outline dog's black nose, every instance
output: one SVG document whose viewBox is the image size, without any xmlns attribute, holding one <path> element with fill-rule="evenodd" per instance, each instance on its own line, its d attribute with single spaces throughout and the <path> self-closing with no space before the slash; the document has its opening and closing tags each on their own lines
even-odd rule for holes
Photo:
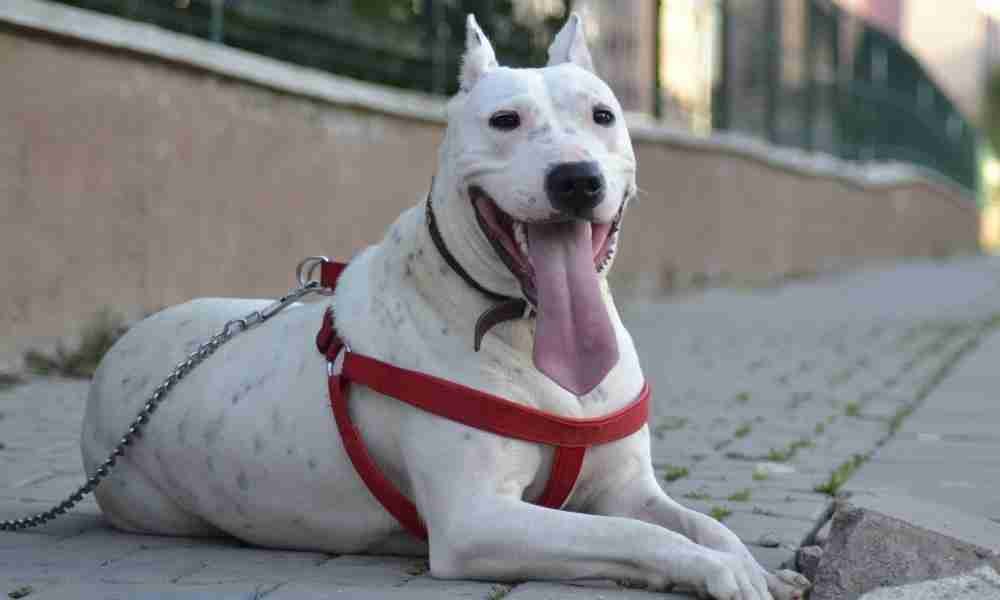
<svg viewBox="0 0 1000 600">
<path fill-rule="evenodd" d="M 600 204 L 604 197 L 605 187 L 604 178 L 596 161 L 562 163 L 551 169 L 547 175 L 545 184 L 547 194 L 553 207 L 565 213 L 580 216 L 587 214 L 593 209 Z"/>
</svg>

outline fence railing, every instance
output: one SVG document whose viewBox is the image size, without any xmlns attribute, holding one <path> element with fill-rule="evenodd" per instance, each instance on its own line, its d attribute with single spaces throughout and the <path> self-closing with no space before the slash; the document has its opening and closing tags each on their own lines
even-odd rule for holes
<svg viewBox="0 0 1000 600">
<path fill-rule="evenodd" d="M 718 41 L 711 105 L 713 129 L 745 132 L 779 144 L 826 152 L 849 160 L 899 160 L 926 166 L 975 191 L 977 187 L 976 133 L 918 63 L 896 40 L 846 13 L 828 0 L 703 0 L 717 6 Z M 464 39 L 465 14 L 475 13 L 506 64 L 517 66 L 544 64 L 547 46 L 564 17 L 571 0 L 59 0 L 64 3 L 145 22 L 275 58 L 360 79 L 439 94 L 454 93 Z M 650 77 L 650 90 L 658 89 L 661 83 Z M 629 0 L 662 4 L 664 0 Z"/>
<path fill-rule="evenodd" d="M 549 41 L 564 17 L 565 7 L 562 2 L 543 2 L 533 11 L 531 5 L 518 9 L 519 3 L 506 0 L 59 0 L 64 3 L 148 23 L 278 59 L 365 80 L 446 95 L 457 90 L 457 76 L 464 43 L 465 17 L 470 12 L 480 15 L 481 24 L 506 63 L 516 66 L 535 65 L 544 61 Z"/>
<path fill-rule="evenodd" d="M 977 134 L 956 107 L 931 79 L 921 65 L 895 38 L 848 14 L 827 0 L 719 0 L 719 58 L 713 96 L 713 126 L 717 129 L 740 131 L 766 138 L 773 143 L 823 151 L 849 160 L 897 160 L 922 165 L 943 174 L 973 191 L 978 188 Z"/>
</svg>

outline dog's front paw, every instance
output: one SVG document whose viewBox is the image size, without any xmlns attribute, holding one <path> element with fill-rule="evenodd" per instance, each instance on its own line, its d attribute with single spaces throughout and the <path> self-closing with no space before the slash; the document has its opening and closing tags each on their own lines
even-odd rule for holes
<svg viewBox="0 0 1000 600">
<path fill-rule="evenodd" d="M 705 571 L 702 583 L 697 590 L 703 598 L 710 598 L 714 600 L 772 600 L 772 596 L 768 591 L 768 583 L 764 572 L 757 568 L 755 564 L 743 560 L 740 556 L 723 552 L 713 552 L 708 557 L 708 566 Z"/>
</svg>

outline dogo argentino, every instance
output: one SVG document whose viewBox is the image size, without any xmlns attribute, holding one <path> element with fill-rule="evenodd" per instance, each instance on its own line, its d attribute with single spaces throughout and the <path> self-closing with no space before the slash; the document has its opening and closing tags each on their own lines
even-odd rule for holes
<svg viewBox="0 0 1000 600">
<path fill-rule="evenodd" d="M 109 522 L 122 530 L 180 536 L 230 535 L 259 546 L 346 553 L 427 554 L 435 577 L 499 580 L 602 578 L 639 582 L 655 590 L 679 585 L 719 600 L 799 599 L 809 582 L 791 571 L 766 572 L 734 534 L 714 519 L 676 504 L 658 485 L 651 463 L 649 430 L 642 421 L 626 437 L 589 447 L 562 510 L 535 505 L 552 470 L 554 448 L 478 429 L 416 408 L 359 384 L 349 389 L 350 416 L 378 470 L 417 508 L 428 540 L 416 539 L 372 496 L 347 453 L 331 414 L 327 374 L 342 367 L 318 352 L 312 340 L 330 306 L 337 333 L 350 351 L 494 395 L 565 421 L 597 419 L 629 405 L 645 387 L 634 345 L 615 308 L 605 279 L 619 241 L 622 213 L 636 193 L 636 164 L 621 107 L 607 85 L 595 75 L 579 17 L 573 14 L 554 40 L 544 69 L 515 69 L 498 66 L 491 44 L 470 14 L 458 93 L 447 106 L 448 124 L 432 189 L 425 202 L 401 214 L 381 242 L 354 256 L 327 302 L 298 303 L 268 322 L 237 336 L 179 382 L 111 476 L 95 492 Z M 199 299 L 161 312 L 132 327 L 103 360 L 90 391 L 81 441 L 86 470 L 93 474 L 165 371 L 230 319 L 268 305 L 263 300 Z M 475 328 L 477 316 L 490 314 L 498 296 L 520 300 L 529 309 Z"/>
</svg>

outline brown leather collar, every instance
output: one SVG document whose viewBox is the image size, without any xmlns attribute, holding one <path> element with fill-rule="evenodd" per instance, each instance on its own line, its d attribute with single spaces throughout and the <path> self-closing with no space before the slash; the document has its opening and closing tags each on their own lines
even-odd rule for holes
<svg viewBox="0 0 1000 600">
<path fill-rule="evenodd" d="M 471 287 L 484 295 L 488 298 L 499 303 L 485 311 L 478 317 L 475 327 L 474 342 L 474 351 L 479 352 L 484 335 L 497 324 L 507 321 L 533 317 L 534 311 L 525 299 L 508 296 L 491 291 L 480 284 L 465 270 L 454 256 L 448 249 L 444 242 L 437 224 L 432 205 L 430 193 L 426 200 L 426 220 L 431 239 L 442 257 L 452 270 Z"/>
</svg>

